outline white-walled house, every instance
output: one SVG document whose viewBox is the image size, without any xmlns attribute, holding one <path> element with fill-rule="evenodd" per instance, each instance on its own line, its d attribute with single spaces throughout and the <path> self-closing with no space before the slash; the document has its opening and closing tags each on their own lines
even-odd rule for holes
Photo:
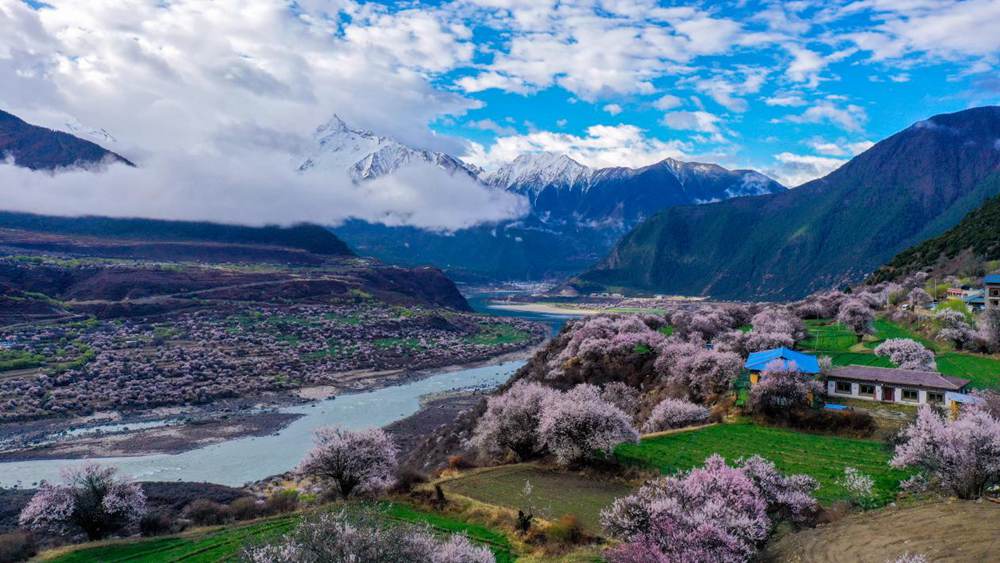
<svg viewBox="0 0 1000 563">
<path fill-rule="evenodd" d="M 965 393 L 970 382 L 966 380 L 942 375 L 937 372 L 853 365 L 833 369 L 826 382 L 827 394 L 832 397 L 838 397 L 916 405 L 928 403 L 950 407 L 953 400 L 948 393 Z"/>
</svg>

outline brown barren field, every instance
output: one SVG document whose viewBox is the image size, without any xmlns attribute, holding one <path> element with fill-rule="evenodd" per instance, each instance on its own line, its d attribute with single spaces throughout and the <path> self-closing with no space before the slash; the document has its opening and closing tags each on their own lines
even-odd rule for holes
<svg viewBox="0 0 1000 563">
<path fill-rule="evenodd" d="M 765 560 L 774 562 L 845 563 L 883 563 L 894 560 L 903 553 L 924 554 L 932 562 L 975 562 L 1000 561 L 1000 505 L 989 502 L 949 501 L 935 502 L 902 508 L 889 508 L 875 512 L 856 514 L 832 524 L 783 536 L 768 549 Z"/>
</svg>

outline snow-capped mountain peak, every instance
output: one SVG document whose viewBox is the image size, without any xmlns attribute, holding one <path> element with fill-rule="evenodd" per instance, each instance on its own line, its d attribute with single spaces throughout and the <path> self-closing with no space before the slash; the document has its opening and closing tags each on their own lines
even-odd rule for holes
<svg viewBox="0 0 1000 563">
<path fill-rule="evenodd" d="M 494 172 L 484 175 L 484 179 L 488 184 L 501 187 L 505 189 L 530 187 L 533 192 L 549 187 L 574 187 L 587 184 L 595 171 L 591 168 L 583 165 L 564 154 L 547 152 L 521 154 L 513 161 L 502 166 Z"/>
<path fill-rule="evenodd" d="M 331 119 L 317 128 L 314 134 L 314 146 L 309 155 L 297 168 L 302 172 L 315 169 L 331 172 L 346 172 L 353 181 L 357 182 L 372 179 L 389 174 L 411 163 L 424 162 L 440 167 L 450 173 L 461 172 L 474 178 L 478 175 L 457 159 L 447 154 L 409 147 L 389 137 L 377 135 L 371 131 L 352 128 L 335 113 Z"/>
</svg>

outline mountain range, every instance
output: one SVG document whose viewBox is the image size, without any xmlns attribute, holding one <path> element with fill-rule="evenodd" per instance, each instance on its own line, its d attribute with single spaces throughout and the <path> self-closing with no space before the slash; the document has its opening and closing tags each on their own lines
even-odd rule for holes
<svg viewBox="0 0 1000 563">
<path fill-rule="evenodd" d="M 443 268 L 454 277 L 469 280 L 512 280 L 561 278 L 583 270 L 604 256 L 616 241 L 633 226 L 664 208 L 676 205 L 705 203 L 736 197 L 784 192 L 787 188 L 760 173 L 747 170 L 729 170 L 713 164 L 689 163 L 668 159 L 642 168 L 590 168 L 563 154 L 541 153 L 525 154 L 489 173 L 446 154 L 411 148 L 392 139 L 350 127 L 337 117 L 316 130 L 315 147 L 299 168 L 303 172 L 342 173 L 359 182 L 396 172 L 413 161 L 433 164 L 452 174 L 463 174 L 491 189 L 501 189 L 524 196 L 530 204 L 530 212 L 523 217 L 444 233 L 408 227 L 391 227 L 353 219 L 333 230 L 357 251 L 394 263 L 413 265 L 430 264 Z"/>
<path fill-rule="evenodd" d="M 576 278 L 570 285 L 583 292 L 609 287 L 655 293 L 713 296 L 717 298 L 794 299 L 820 289 L 857 282 L 900 252 L 947 230 L 1000 191 L 1000 107 L 990 106 L 930 117 L 880 142 L 825 177 L 786 192 L 750 198 L 739 198 L 707 205 L 672 207 L 645 221 L 623 238 L 599 265 Z"/>
<path fill-rule="evenodd" d="M 130 165 L 134 165 L 125 158 L 94 143 L 68 133 L 53 130 L 29 124 L 14 115 L 0 110 L 0 159 L 13 158 L 18 165 L 35 170 L 44 169 L 48 170 L 81 165 L 92 165 L 104 162 L 120 162 Z"/>
</svg>

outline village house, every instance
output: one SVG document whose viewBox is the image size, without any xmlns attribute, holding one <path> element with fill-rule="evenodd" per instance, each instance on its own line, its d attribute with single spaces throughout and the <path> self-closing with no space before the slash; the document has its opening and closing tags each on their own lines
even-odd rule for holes
<svg viewBox="0 0 1000 563">
<path fill-rule="evenodd" d="M 965 393 L 970 381 L 942 375 L 938 372 L 852 365 L 833 369 L 827 380 L 827 394 L 832 397 L 846 397 L 865 400 L 917 405 L 930 403 L 951 407 L 953 402 L 960 401 L 960 395 Z"/>
<path fill-rule="evenodd" d="M 757 384 L 760 374 L 774 361 L 781 361 L 786 368 L 792 363 L 800 374 L 817 375 L 821 372 L 818 361 L 815 356 L 782 347 L 758 352 L 750 353 L 743 367 L 750 372 L 750 384 Z"/>
<path fill-rule="evenodd" d="M 986 297 L 986 308 L 991 309 L 1000 309 L 1000 273 L 986 275 L 984 281 Z"/>
</svg>

